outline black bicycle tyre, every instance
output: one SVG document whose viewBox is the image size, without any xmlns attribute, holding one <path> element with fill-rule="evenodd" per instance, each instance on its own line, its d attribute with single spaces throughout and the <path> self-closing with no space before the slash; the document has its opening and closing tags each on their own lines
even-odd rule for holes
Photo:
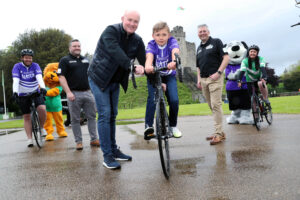
<svg viewBox="0 0 300 200">
<path fill-rule="evenodd" d="M 38 115 L 36 111 L 33 111 L 31 115 L 32 129 L 33 134 L 37 145 L 39 148 L 42 148 L 44 144 L 44 138 L 43 140 L 41 129 L 39 120 Z"/>
<path fill-rule="evenodd" d="M 260 114 L 259 101 L 257 96 L 256 95 L 252 95 L 251 100 L 251 107 L 253 116 L 254 124 L 255 125 L 257 130 L 259 131 L 260 129 Z M 254 104 L 255 102 L 255 106 Z"/>
<path fill-rule="evenodd" d="M 165 108 L 165 105 L 162 99 L 161 99 L 159 103 L 157 104 L 156 113 L 156 135 L 157 135 L 159 151 L 162 168 L 164 175 L 167 178 L 165 179 L 169 179 L 170 173 L 170 161 L 169 146 L 169 142 L 168 140 L 169 138 L 167 134 L 167 128 L 168 128 L 166 119 L 167 120 L 168 120 L 167 115 Z"/>
<path fill-rule="evenodd" d="M 270 103 L 268 106 L 265 102 L 263 103 L 264 109 L 264 114 L 265 118 L 269 125 L 271 125 L 273 120 L 272 109 Z"/>
</svg>

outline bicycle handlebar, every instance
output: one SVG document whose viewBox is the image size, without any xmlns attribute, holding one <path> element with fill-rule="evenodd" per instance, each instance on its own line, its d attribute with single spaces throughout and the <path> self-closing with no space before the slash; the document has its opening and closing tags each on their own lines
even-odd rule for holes
<svg viewBox="0 0 300 200">
<path fill-rule="evenodd" d="M 178 73 L 179 81 L 182 82 L 183 82 L 182 73 L 181 60 L 180 56 L 176 53 L 175 54 L 175 58 L 176 66 Z"/>
<path fill-rule="evenodd" d="M 293 27 L 299 25 L 300 25 L 300 22 L 298 23 L 290 26 Z"/>
<path fill-rule="evenodd" d="M 182 73 L 181 60 L 180 56 L 176 53 L 175 54 L 175 58 L 174 62 L 176 63 L 176 68 L 178 72 L 179 80 L 180 82 L 184 82 L 182 80 Z M 134 89 L 138 88 L 137 87 L 137 86 L 134 73 L 136 68 L 134 64 L 134 60 L 133 58 L 130 62 L 130 69 L 131 77 Z M 158 67 L 154 66 L 154 73 L 165 70 L 169 70 L 168 69 L 167 67 L 160 68 L 156 68 Z"/>
<path fill-rule="evenodd" d="M 255 81 L 251 82 L 239 82 L 243 85 L 244 84 L 250 83 L 253 84 L 257 82 Z M 265 88 L 265 84 L 262 84 L 263 88 Z"/>
<path fill-rule="evenodd" d="M 178 71 L 179 81 L 182 82 L 182 71 L 181 64 L 181 60 L 180 56 L 176 53 L 175 54 L 175 58 L 174 62 L 176 63 L 176 70 Z M 168 67 L 166 66 L 167 67 L 157 68 L 155 65 L 154 68 L 154 73 L 161 71 L 168 70 Z"/>
</svg>

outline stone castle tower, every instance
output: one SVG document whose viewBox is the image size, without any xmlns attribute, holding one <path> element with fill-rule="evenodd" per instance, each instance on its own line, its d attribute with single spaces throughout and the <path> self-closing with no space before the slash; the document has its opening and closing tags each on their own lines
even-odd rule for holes
<svg viewBox="0 0 300 200">
<path fill-rule="evenodd" d="M 196 71 L 196 47 L 195 43 L 187 42 L 185 39 L 185 33 L 182 26 L 175 26 L 171 32 L 171 35 L 177 40 L 180 47 L 180 51 L 182 67 L 190 67 L 192 71 Z"/>
</svg>

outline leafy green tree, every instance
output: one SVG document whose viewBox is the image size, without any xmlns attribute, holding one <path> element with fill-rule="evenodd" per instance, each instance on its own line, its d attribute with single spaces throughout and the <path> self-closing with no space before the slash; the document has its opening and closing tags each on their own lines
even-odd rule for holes
<svg viewBox="0 0 300 200">
<path fill-rule="evenodd" d="M 281 79 L 284 85 L 284 88 L 288 90 L 289 91 L 298 91 L 300 88 L 300 62 L 299 60 L 298 64 L 290 66 L 288 71 L 281 76 Z"/>
<path fill-rule="evenodd" d="M 17 39 L 13 42 L 11 46 L 4 50 L 0 50 L 0 70 L 3 69 L 5 76 L 5 91 L 6 95 L 7 105 L 10 111 L 15 111 L 17 107 L 11 99 L 12 93 L 12 77 L 11 72 L 13 67 L 15 63 L 20 62 L 20 52 L 22 49 L 29 48 L 33 50 L 35 54 L 33 61 L 39 64 L 42 70 L 43 70 L 48 63 L 54 62 L 58 62 L 60 58 L 68 54 L 68 47 L 69 43 L 72 39 L 72 37 L 61 30 L 50 28 L 48 29 L 44 29 L 40 31 L 31 30 L 19 35 Z M 0 98 L 1 105 L 3 101 L 2 87 L 1 87 Z"/>
</svg>

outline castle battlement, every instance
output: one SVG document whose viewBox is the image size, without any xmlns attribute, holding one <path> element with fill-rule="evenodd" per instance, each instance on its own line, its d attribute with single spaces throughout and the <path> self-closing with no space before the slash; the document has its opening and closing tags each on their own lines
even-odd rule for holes
<svg viewBox="0 0 300 200">
<path fill-rule="evenodd" d="M 182 64 L 182 67 L 190 67 L 192 71 L 196 71 L 196 47 L 195 43 L 189 42 L 188 43 L 185 39 L 186 35 L 184 31 L 182 26 L 175 26 L 171 32 L 171 35 L 177 40 L 180 47 L 180 52 Z"/>
</svg>

